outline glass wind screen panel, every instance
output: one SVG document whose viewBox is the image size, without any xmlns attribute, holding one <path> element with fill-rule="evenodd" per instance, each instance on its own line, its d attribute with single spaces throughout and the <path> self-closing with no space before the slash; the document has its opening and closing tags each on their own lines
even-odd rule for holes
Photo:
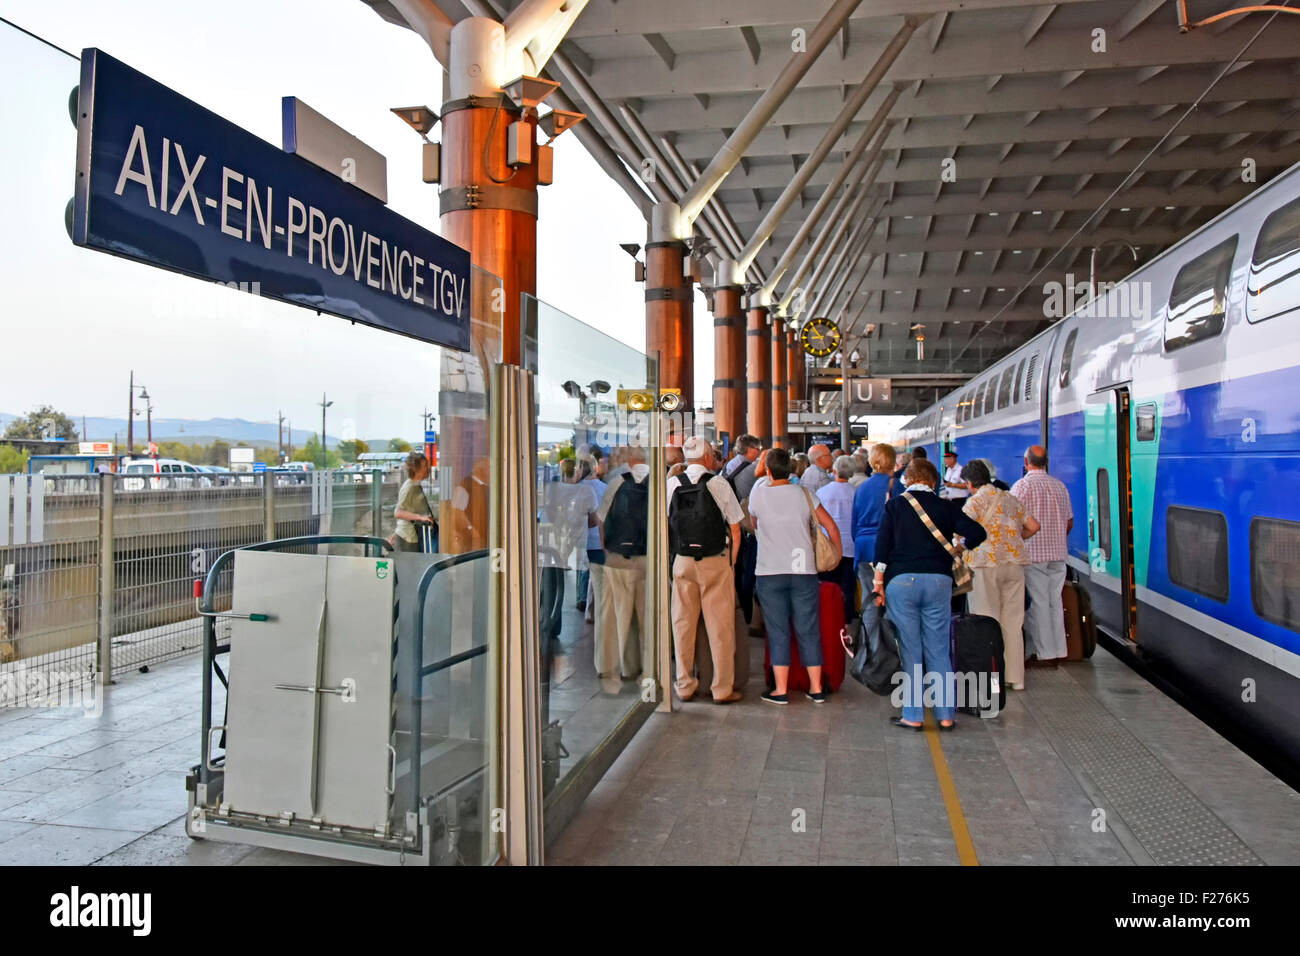
<svg viewBox="0 0 1300 956">
<path fill-rule="evenodd" d="M 1226 310 L 1228 285 L 1238 237 L 1234 235 L 1181 267 L 1174 281 L 1168 304 L 1168 317 L 1165 329 L 1165 350 L 1172 351 L 1219 334 L 1223 327 Z"/>
<path fill-rule="evenodd" d="M 657 387 L 656 370 L 645 354 L 528 295 L 523 304 L 525 365 L 536 374 L 540 627 L 542 659 L 543 791 L 550 795 L 575 766 L 604 742 L 630 710 L 656 695 L 656 651 L 650 622 L 647 566 L 649 482 L 656 479 L 649 474 L 649 417 L 636 409 Z"/>
<path fill-rule="evenodd" d="M 199 651 L 203 634 L 192 596 L 195 563 L 209 566 L 222 552 L 273 537 L 331 534 L 392 535 L 405 456 L 424 449 L 426 431 L 436 433 L 439 459 L 406 503 L 426 517 L 440 518 L 439 480 L 454 491 L 487 459 L 487 371 L 500 356 L 500 317 L 489 310 L 498 279 L 476 269 L 470 292 L 475 348 L 468 359 L 425 343 L 259 296 L 254 288 L 231 288 L 73 246 L 64 227 L 64 210 L 73 192 L 77 134 L 68 116 L 69 92 L 79 83 L 79 61 L 0 23 L 0 126 L 22 140 L 22 148 L 0 151 L 0 205 L 11 228 L 0 230 L 0 284 L 5 290 L 0 348 L 7 360 L 0 378 L 0 411 L 21 416 L 47 404 L 74 423 L 72 439 L 111 443 L 114 458 L 146 456 L 150 429 L 166 471 L 144 461 L 115 482 L 114 515 L 118 564 L 112 664 L 120 671 Z M 9 637 L 21 665 L 93 671 L 98 610 L 100 496 L 59 488 L 46 493 L 44 516 L 48 541 L 58 540 L 58 560 L 13 546 L 3 561 L 19 571 L 1 590 L 20 609 Z M 484 685 L 468 662 L 451 668 L 447 681 L 457 689 L 437 739 L 426 738 L 425 792 L 459 800 L 460 858 L 476 863 L 479 844 L 469 845 L 469 831 L 492 832 L 478 804 L 479 771 L 490 764 Z M 457 651 L 488 641 L 482 600 L 458 588 L 433 600 L 429 617 L 450 623 Z M 391 202 L 394 210 L 436 231 L 439 221 L 424 192 L 417 203 Z M 217 581 L 217 608 L 230 607 L 230 575 Z M 204 76 L 182 90 L 202 101 Z M 273 498 L 273 524 L 267 529 L 264 489 Z M 454 768 L 434 758 L 445 750 L 459 755 Z M 376 464 L 360 459 L 369 451 L 393 456 Z M 253 114 L 235 110 L 228 118 L 247 126 Z M 339 546 L 335 553 L 357 556 L 358 546 Z M 381 636 L 392 621 L 380 621 L 372 632 Z M 399 570 L 399 587 L 412 576 Z M 455 420 L 473 423 L 457 432 Z"/>
<path fill-rule="evenodd" d="M 991 414 L 996 409 L 996 399 L 997 381 L 996 377 L 986 382 L 985 386 L 983 404 L 983 410 L 984 414 Z"/>
<path fill-rule="evenodd" d="M 1074 329 L 1067 336 L 1061 355 L 1058 382 L 1059 388 L 1064 389 L 1068 387 L 1071 377 L 1074 349 L 1078 334 L 1078 330 Z"/>
<path fill-rule="evenodd" d="M 1108 469 L 1099 469 L 1097 473 L 1097 499 L 1098 543 L 1105 559 L 1109 561 L 1111 557 L 1112 543 L 1110 484 Z"/>
<path fill-rule="evenodd" d="M 1264 221 L 1254 249 L 1247 284 L 1247 314 L 1250 321 L 1255 322 L 1300 311 L 1300 198 L 1275 210 Z"/>
<path fill-rule="evenodd" d="M 1017 367 L 1014 381 L 1012 399 L 1013 403 L 1019 403 L 1021 400 L 1021 391 L 1026 362 L 1023 358 Z"/>
</svg>

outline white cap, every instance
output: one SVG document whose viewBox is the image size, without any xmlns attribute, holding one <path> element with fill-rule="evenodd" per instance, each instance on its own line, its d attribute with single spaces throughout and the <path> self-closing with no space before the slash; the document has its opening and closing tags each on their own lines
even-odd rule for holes
<svg viewBox="0 0 1300 956">
<path fill-rule="evenodd" d="M 713 455 L 713 448 L 704 438 L 697 436 L 687 438 L 682 447 L 685 460 L 700 460 Z"/>
</svg>

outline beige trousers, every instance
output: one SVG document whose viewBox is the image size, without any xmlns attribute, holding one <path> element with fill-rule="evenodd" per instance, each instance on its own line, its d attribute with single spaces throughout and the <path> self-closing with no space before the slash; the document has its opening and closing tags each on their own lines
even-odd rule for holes
<svg viewBox="0 0 1300 956">
<path fill-rule="evenodd" d="M 609 605 L 607 615 L 616 638 L 618 656 L 617 661 L 624 678 L 632 678 L 640 674 L 651 678 L 655 672 L 655 653 L 652 633 L 646 622 L 646 578 L 644 557 L 625 558 L 608 555 L 603 574 L 605 597 Z M 603 652 L 609 654 L 615 643 L 608 625 L 597 634 L 597 644 L 609 648 Z M 606 658 L 598 658 L 602 663 Z"/>
<path fill-rule="evenodd" d="M 695 647 L 698 619 L 703 616 L 714 668 L 711 692 L 715 700 L 729 696 L 734 691 L 735 612 L 734 572 L 728 557 L 724 554 L 696 560 L 680 556 L 674 558 L 671 614 L 676 664 L 675 688 L 680 699 L 688 699 L 697 691 L 698 682 L 695 676 Z"/>
<path fill-rule="evenodd" d="M 1010 564 L 973 568 L 973 587 L 968 599 L 971 613 L 995 618 L 1000 623 L 1004 642 L 1005 679 L 1010 683 L 1023 684 L 1025 677 L 1023 629 L 1025 610 L 1025 572 L 1022 566 Z"/>
</svg>

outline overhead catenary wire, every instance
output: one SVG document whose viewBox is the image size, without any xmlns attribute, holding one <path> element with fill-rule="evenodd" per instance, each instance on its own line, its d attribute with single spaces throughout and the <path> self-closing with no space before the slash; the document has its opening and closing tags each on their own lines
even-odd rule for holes
<svg viewBox="0 0 1300 956">
<path fill-rule="evenodd" d="M 1074 232 L 992 317 L 984 321 L 983 326 L 972 335 L 961 351 L 951 359 L 947 370 L 952 371 L 957 361 L 975 339 L 1012 306 L 1086 229 L 1089 225 L 1134 178 L 1187 118 L 1198 109 L 1201 103 L 1236 65 L 1282 11 L 1275 11 L 1246 42 L 1233 58 L 1218 73 L 1207 86 L 1114 189 L 1098 205 Z M 1292 0 L 1285 0 L 1282 6 L 1290 6 Z"/>
</svg>

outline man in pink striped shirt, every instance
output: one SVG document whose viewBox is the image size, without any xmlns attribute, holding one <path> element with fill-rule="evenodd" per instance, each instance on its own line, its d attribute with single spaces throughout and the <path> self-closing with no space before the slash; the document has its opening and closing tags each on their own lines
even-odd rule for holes
<svg viewBox="0 0 1300 956">
<path fill-rule="evenodd" d="M 1021 501 L 1027 513 L 1039 522 L 1042 529 L 1025 543 L 1029 564 L 1025 569 L 1026 589 L 1030 597 L 1030 606 L 1025 616 L 1026 653 L 1035 652 L 1040 665 L 1066 659 L 1067 651 L 1062 595 L 1066 575 L 1067 535 L 1074 523 L 1068 492 L 1063 482 L 1047 473 L 1048 456 L 1045 448 L 1036 444 L 1026 451 L 1024 460 L 1028 472 L 1011 489 L 1013 495 Z"/>
</svg>

